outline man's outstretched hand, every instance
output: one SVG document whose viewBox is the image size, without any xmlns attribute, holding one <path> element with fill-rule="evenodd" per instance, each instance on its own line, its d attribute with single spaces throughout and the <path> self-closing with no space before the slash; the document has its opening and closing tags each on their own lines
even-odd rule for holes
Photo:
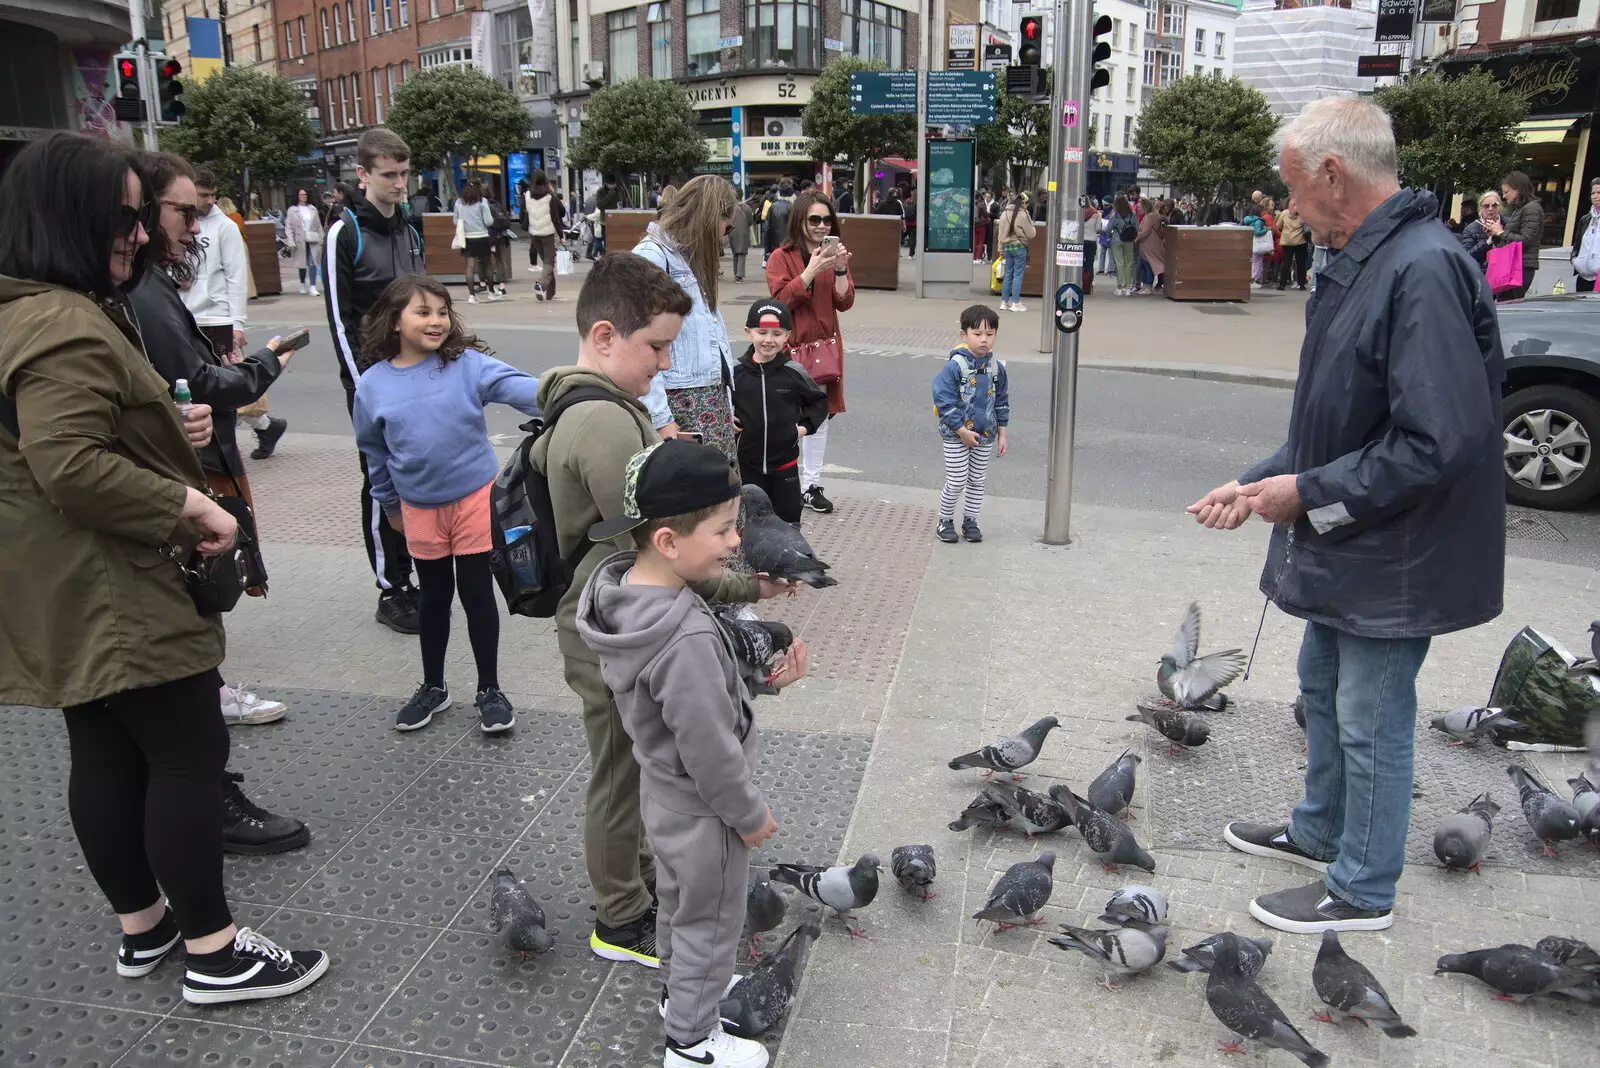
<svg viewBox="0 0 1600 1068">
<path fill-rule="evenodd" d="M 1211 529 L 1233 530 L 1240 526 L 1251 514 L 1249 499 L 1242 495 L 1239 482 L 1233 481 L 1216 488 L 1188 507 L 1185 511 L 1196 516 L 1196 521 Z"/>
<path fill-rule="evenodd" d="M 1271 524 L 1292 522 L 1304 514 L 1305 510 L 1298 493 L 1297 475 L 1285 474 L 1270 477 L 1254 483 L 1238 487 L 1237 492 L 1248 504 L 1249 509 Z"/>
</svg>

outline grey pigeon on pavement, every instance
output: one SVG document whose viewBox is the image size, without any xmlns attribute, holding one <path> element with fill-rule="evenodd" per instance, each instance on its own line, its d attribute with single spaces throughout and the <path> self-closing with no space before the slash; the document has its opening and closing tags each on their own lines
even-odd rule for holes
<svg viewBox="0 0 1600 1068">
<path fill-rule="evenodd" d="M 864 853 L 853 865 L 820 866 L 796 864 L 779 864 L 770 871 L 770 878 L 796 887 L 805 895 L 833 910 L 846 927 L 852 937 L 865 937 L 865 933 L 850 922 L 853 918 L 849 913 L 870 904 L 875 898 L 879 884 L 880 861 L 874 853 Z"/>
<path fill-rule="evenodd" d="M 999 805 L 1006 816 L 1008 825 L 1032 837 L 1039 834 L 1050 833 L 1071 825 L 1072 817 L 1069 809 L 1056 799 L 1054 794 L 1040 794 L 1012 783 L 992 782 L 985 787 L 982 796 Z"/>
<path fill-rule="evenodd" d="M 781 924 L 786 912 L 786 904 L 782 895 L 775 890 L 767 879 L 758 879 L 750 884 L 747 896 L 746 916 L 743 934 L 749 941 L 749 960 L 760 961 L 761 955 L 756 946 L 756 935 L 774 929 Z"/>
<path fill-rule="evenodd" d="M 1303 732 L 1307 730 L 1304 695 L 1298 693 L 1291 708 L 1296 723 L 1299 728 Z"/>
<path fill-rule="evenodd" d="M 1185 973 L 1202 972 L 1209 973 L 1214 963 L 1215 948 L 1224 937 L 1235 939 L 1241 973 L 1246 977 L 1253 978 L 1259 974 L 1274 944 L 1270 937 L 1254 938 L 1239 936 L 1230 931 L 1223 934 L 1209 936 L 1193 946 L 1182 949 L 1182 957 L 1167 961 L 1167 966 L 1176 971 Z"/>
<path fill-rule="evenodd" d="M 1522 810 L 1528 825 L 1543 844 L 1545 854 L 1554 858 L 1557 854 L 1550 843 L 1575 837 L 1578 833 L 1578 815 L 1572 806 L 1538 782 L 1521 767 L 1514 764 L 1508 766 L 1507 772 L 1519 790 Z"/>
<path fill-rule="evenodd" d="M 748 484 L 742 488 L 744 524 L 741 540 L 741 548 L 747 562 L 757 571 L 778 579 L 799 580 L 817 588 L 838 585 L 837 580 L 827 575 L 828 565 L 820 560 L 799 529 L 778 517 L 766 492 L 759 486 Z"/>
<path fill-rule="evenodd" d="M 1391 1038 L 1415 1037 L 1416 1030 L 1403 1022 L 1380 984 L 1368 969 L 1343 949 L 1336 931 L 1326 930 L 1312 972 L 1313 988 L 1329 1010 L 1327 1015 L 1318 1014 L 1316 1018 L 1331 1023 L 1338 1023 L 1350 1016 L 1369 1024 L 1375 1025 Z"/>
<path fill-rule="evenodd" d="M 1579 939 L 1565 936 L 1549 935 L 1542 938 L 1536 943 L 1534 948 L 1561 963 L 1600 976 L 1600 954 L 1587 943 Z"/>
<path fill-rule="evenodd" d="M 1600 620 L 1591 622 L 1589 626 L 1592 658 L 1596 661 L 1600 661 Z"/>
<path fill-rule="evenodd" d="M 1600 846 L 1600 791 L 1586 772 L 1581 772 L 1576 776 L 1567 780 L 1574 792 L 1571 804 L 1578 816 L 1578 833 L 1596 846 Z"/>
<path fill-rule="evenodd" d="M 1443 818 L 1433 837 L 1434 852 L 1445 868 L 1477 872 L 1491 837 L 1494 817 L 1500 809 L 1485 791 L 1462 809 Z"/>
<path fill-rule="evenodd" d="M 811 941 L 820 936 L 820 927 L 814 923 L 798 926 L 780 946 L 751 971 L 740 979 L 720 1002 L 719 1011 L 723 1028 L 729 1033 L 742 1038 L 755 1038 L 770 1029 L 787 1011 L 796 987 L 797 971 Z"/>
<path fill-rule="evenodd" d="M 950 760 L 949 767 L 954 770 L 972 767 L 986 769 L 986 774 L 996 771 L 1012 773 L 1013 779 L 1022 777 L 1016 773 L 1019 769 L 1033 762 L 1037 757 L 1045 739 L 1051 730 L 1060 725 L 1056 716 L 1046 716 L 1035 722 L 1021 733 Z"/>
<path fill-rule="evenodd" d="M 1060 927 L 1062 934 L 1048 938 L 1050 943 L 1061 948 L 1081 952 L 1100 963 L 1102 970 L 1101 985 L 1112 991 L 1111 978 L 1138 974 L 1149 970 L 1161 961 L 1165 954 L 1167 927 L 1157 924 L 1145 924 L 1134 920 L 1132 925 L 1106 930 L 1094 930 L 1065 924 Z"/>
<path fill-rule="evenodd" d="M 991 888 L 985 908 L 974 914 L 973 919 L 997 921 L 1000 932 L 1019 925 L 1039 922 L 1036 915 L 1048 902 L 1053 889 L 1053 866 L 1056 858 L 1054 852 L 1043 852 L 1036 859 L 1012 864 Z"/>
<path fill-rule="evenodd" d="M 1322 1068 L 1329 1063 L 1329 1057 L 1312 1046 L 1292 1024 L 1282 1010 L 1254 979 L 1244 974 L 1241 963 L 1240 936 L 1225 931 L 1216 937 L 1213 952 L 1213 963 L 1206 985 L 1207 1003 L 1219 1020 L 1236 1034 L 1288 1052 L 1310 1068 Z M 1243 1053 L 1240 1043 L 1236 1040 L 1221 1045 L 1223 1051 Z"/>
<path fill-rule="evenodd" d="M 778 688 L 772 684 L 777 669 L 773 661 L 788 651 L 794 640 L 793 632 L 785 623 L 718 615 L 717 619 L 729 639 L 741 676 L 745 680 L 753 695 L 770 695 L 778 693 Z"/>
<path fill-rule="evenodd" d="M 966 807 L 957 819 L 948 824 L 950 830 L 961 831 L 973 826 L 982 825 L 998 827 L 1006 827 L 1011 825 L 1012 814 L 1001 800 L 989 793 L 986 786 Z"/>
<path fill-rule="evenodd" d="M 1151 872 L 1155 871 L 1155 859 L 1138 844 L 1129 828 L 1120 820 L 1079 797 L 1065 786 L 1058 788 L 1073 814 L 1073 820 L 1085 842 L 1107 870 L 1114 870 L 1116 865 L 1129 864 Z"/>
<path fill-rule="evenodd" d="M 1226 707 L 1227 699 L 1219 691 L 1242 674 L 1247 664 L 1243 650 L 1236 648 L 1198 656 L 1201 624 L 1200 607 L 1196 601 L 1190 604 L 1175 636 L 1172 650 L 1160 658 L 1156 679 L 1161 693 L 1182 709 L 1220 711 Z"/>
<path fill-rule="evenodd" d="M 1091 804 L 1113 815 L 1121 814 L 1128 808 L 1134 794 L 1136 771 L 1142 759 L 1128 749 L 1092 781 L 1085 795 Z"/>
<path fill-rule="evenodd" d="M 1559 993 L 1587 1001 L 1600 1000 L 1600 987 L 1595 976 L 1581 969 L 1559 962 L 1540 950 L 1520 944 L 1506 944 L 1501 946 L 1442 956 L 1437 960 L 1435 974 L 1456 973 L 1471 975 L 1497 991 L 1494 999 L 1521 1002 L 1540 994 Z"/>
<path fill-rule="evenodd" d="M 1113 893 L 1098 919 L 1102 922 L 1121 924 L 1132 922 L 1155 924 L 1163 923 L 1167 917 L 1169 905 L 1167 895 L 1159 889 L 1144 885 L 1132 884 L 1121 887 Z"/>
<path fill-rule="evenodd" d="M 915 893 L 923 900 L 928 900 L 936 896 L 930 887 L 936 875 L 936 865 L 933 846 L 925 844 L 895 846 L 891 852 L 891 870 L 902 888 L 909 893 Z"/>
<path fill-rule="evenodd" d="M 1430 718 L 1430 728 L 1445 733 L 1451 739 L 1447 744 L 1451 746 L 1460 746 L 1485 737 L 1492 739 L 1497 728 L 1520 728 L 1520 723 L 1510 720 L 1505 709 L 1493 707 L 1464 707 Z"/>
<path fill-rule="evenodd" d="M 502 868 L 493 873 L 491 889 L 491 930 L 500 934 L 508 947 L 521 953 L 544 953 L 554 944 L 554 935 L 547 929 L 545 914 L 522 884 L 508 868 Z"/>
<path fill-rule="evenodd" d="M 1170 708 L 1139 703 L 1136 714 L 1126 717 L 1127 721 L 1144 722 L 1155 729 L 1172 744 L 1168 752 L 1176 753 L 1180 747 L 1191 748 L 1203 745 L 1209 737 L 1209 723 L 1199 715 Z"/>
</svg>

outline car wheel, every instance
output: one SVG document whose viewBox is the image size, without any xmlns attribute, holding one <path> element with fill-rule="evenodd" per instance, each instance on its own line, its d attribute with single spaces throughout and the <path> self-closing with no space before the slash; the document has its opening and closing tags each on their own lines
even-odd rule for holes
<svg viewBox="0 0 1600 1068">
<path fill-rule="evenodd" d="M 1504 400 L 1504 458 L 1508 501 L 1520 506 L 1564 511 L 1584 506 L 1600 491 L 1600 458 L 1595 455 L 1595 445 L 1600 442 L 1600 401 L 1582 390 L 1562 385 L 1540 385 L 1518 390 Z"/>
</svg>

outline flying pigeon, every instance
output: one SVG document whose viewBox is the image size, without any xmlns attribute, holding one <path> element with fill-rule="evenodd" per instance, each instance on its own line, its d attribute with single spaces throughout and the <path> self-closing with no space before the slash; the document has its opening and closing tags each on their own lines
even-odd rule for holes
<svg viewBox="0 0 1600 1068">
<path fill-rule="evenodd" d="M 1199 604 L 1195 602 L 1190 604 L 1175 636 L 1172 651 L 1160 658 L 1156 679 L 1161 693 L 1180 708 L 1190 710 L 1222 711 L 1228 700 L 1219 691 L 1242 674 L 1247 664 L 1243 650 L 1236 648 L 1198 656 L 1201 622 Z"/>
<path fill-rule="evenodd" d="M 1079 951 L 1099 962 L 1102 969 L 1102 984 L 1109 990 L 1115 989 L 1110 981 L 1112 976 L 1127 976 L 1145 972 L 1160 962 L 1165 955 L 1167 927 L 1157 924 L 1145 924 L 1134 920 L 1134 925 L 1107 930 L 1094 930 L 1063 924 L 1060 929 L 1064 933 L 1047 939 L 1050 943 L 1064 949 Z"/>
<path fill-rule="evenodd" d="M 1329 1009 L 1329 1014 L 1315 1014 L 1315 1018 L 1330 1023 L 1341 1022 L 1348 1017 L 1354 1017 L 1368 1024 L 1375 1024 L 1390 1038 L 1415 1037 L 1416 1030 L 1403 1022 L 1379 982 L 1366 967 L 1345 952 L 1335 931 L 1326 930 L 1312 972 L 1314 990 Z"/>
<path fill-rule="evenodd" d="M 1045 739 L 1051 730 L 1060 725 L 1056 716 L 1045 716 L 1019 734 L 950 760 L 949 767 L 953 770 L 971 767 L 985 769 L 985 775 L 998 771 L 1011 773 L 1014 780 L 1021 777 L 1017 772 L 1021 768 L 1033 762 L 1037 757 Z"/>
<path fill-rule="evenodd" d="M 795 640 L 791 629 L 781 622 L 718 615 L 717 618 L 728 638 L 742 677 L 748 685 L 752 695 L 777 694 L 778 688 L 772 685 L 778 670 L 772 662 L 787 651 Z"/>
<path fill-rule="evenodd" d="M 746 916 L 743 933 L 748 940 L 749 958 L 752 962 L 761 960 L 761 955 L 756 946 L 756 935 L 774 929 L 781 924 L 786 912 L 784 897 L 775 890 L 767 879 L 758 879 L 750 885 L 747 896 Z"/>
<path fill-rule="evenodd" d="M 820 928 L 815 922 L 797 927 L 780 946 L 750 972 L 738 980 L 720 1003 L 719 1012 L 724 1030 L 739 1037 L 753 1039 L 770 1029 L 787 1011 L 795 990 L 797 969 L 811 942 L 820 935 Z"/>
<path fill-rule="evenodd" d="M 1534 779 L 1522 768 L 1514 764 L 1507 767 L 1508 774 L 1519 789 L 1522 810 L 1529 826 L 1544 845 L 1545 855 L 1552 857 L 1557 855 L 1550 842 L 1577 837 L 1578 816 L 1574 808 Z"/>
<path fill-rule="evenodd" d="M 1226 931 L 1216 937 L 1213 950 L 1214 962 L 1207 981 L 1206 992 L 1207 1003 L 1220 1021 L 1236 1034 L 1289 1052 L 1309 1068 L 1322 1068 L 1329 1063 L 1329 1057 L 1313 1047 L 1291 1023 L 1281 1009 L 1252 978 L 1244 974 L 1241 963 L 1240 936 Z M 1221 1045 L 1222 1051 L 1243 1053 L 1238 1039 Z"/>
<path fill-rule="evenodd" d="M 1493 707 L 1464 707 L 1430 718 L 1430 729 L 1442 731 L 1452 739 L 1446 744 L 1453 747 L 1464 745 L 1485 737 L 1492 739 L 1497 728 L 1517 728 L 1523 725 L 1510 719 L 1505 709 Z"/>
<path fill-rule="evenodd" d="M 491 930 L 500 934 L 508 947 L 520 953 L 544 953 L 554 944 L 554 935 L 546 928 L 546 918 L 542 909 L 508 868 L 502 868 L 493 873 L 491 891 Z"/>
<path fill-rule="evenodd" d="M 852 865 L 820 866 L 796 864 L 779 864 L 770 871 L 770 878 L 796 887 L 804 894 L 833 910 L 846 927 L 852 937 L 865 937 L 865 932 L 851 924 L 850 910 L 864 907 L 872 902 L 878 890 L 880 862 L 875 854 L 865 853 Z"/>
<path fill-rule="evenodd" d="M 1587 943 L 1572 937 L 1550 935 L 1542 938 L 1536 943 L 1534 948 L 1560 963 L 1588 972 L 1593 975 L 1600 975 L 1600 955 Z"/>
<path fill-rule="evenodd" d="M 1492 833 L 1493 819 L 1500 809 L 1485 791 L 1461 810 L 1444 818 L 1435 833 L 1433 841 L 1434 851 L 1446 869 L 1462 869 L 1477 872 Z"/>
<path fill-rule="evenodd" d="M 904 890 L 916 894 L 925 901 L 937 896 L 929 887 L 937 874 L 933 846 L 924 844 L 895 846 L 891 853 L 891 870 Z"/>
<path fill-rule="evenodd" d="M 1054 794 L 1040 794 L 1011 783 L 991 782 L 985 788 L 981 796 L 998 805 L 1007 818 L 1007 825 L 1021 830 L 1030 837 L 1059 830 L 1073 823 L 1069 808 L 1056 799 Z"/>
<path fill-rule="evenodd" d="M 1172 743 L 1168 752 L 1174 754 L 1179 751 L 1179 747 L 1190 748 L 1204 744 L 1209 736 L 1209 723 L 1199 715 L 1170 708 L 1139 703 L 1136 714 L 1126 717 L 1127 721 L 1143 722 L 1154 728 Z"/>
<path fill-rule="evenodd" d="M 1054 852 L 1043 852 L 1035 860 L 1019 862 L 1011 865 L 992 887 L 985 907 L 973 915 L 974 919 L 998 922 L 1000 932 L 1024 924 L 1041 922 L 1036 915 L 1049 900 L 1053 887 L 1053 866 L 1056 858 Z"/>
<path fill-rule="evenodd" d="M 1090 803 L 1112 815 L 1118 815 L 1127 809 L 1134 795 L 1136 770 L 1142 759 L 1129 750 L 1125 752 L 1095 778 L 1088 788 L 1086 796 Z M 1128 818 L 1133 818 L 1130 811 Z"/>
<path fill-rule="evenodd" d="M 1120 820 L 1075 795 L 1067 786 L 1052 787 L 1052 795 L 1062 798 L 1072 813 L 1074 822 L 1085 842 L 1107 870 L 1112 872 L 1118 864 L 1130 864 L 1151 872 L 1155 871 L 1155 862 L 1152 856 L 1138 844 L 1129 828 Z"/>
<path fill-rule="evenodd" d="M 1274 944 L 1272 938 L 1266 937 L 1254 939 L 1227 933 L 1210 936 L 1193 946 L 1184 948 L 1180 958 L 1167 961 L 1167 967 L 1182 973 L 1204 972 L 1209 973 L 1214 963 L 1215 948 L 1225 936 L 1234 939 L 1238 952 L 1240 972 L 1247 978 L 1253 978 L 1259 974 Z"/>
<path fill-rule="evenodd" d="M 1581 772 L 1575 777 L 1568 779 L 1568 785 L 1572 787 L 1574 792 L 1571 804 L 1578 816 L 1578 833 L 1594 844 L 1600 847 L 1600 792 L 1585 772 Z"/>
<path fill-rule="evenodd" d="M 1011 821 L 1011 814 L 1003 803 L 987 792 L 987 788 L 968 804 L 959 817 L 948 825 L 950 830 L 961 831 L 976 825 L 985 825 L 997 827 L 1008 827 Z"/>
<path fill-rule="evenodd" d="M 1121 887 L 1109 899 L 1102 914 L 1097 918 L 1102 922 L 1122 925 L 1134 921 L 1149 924 L 1158 924 L 1164 922 L 1168 913 L 1168 898 L 1164 892 L 1154 887 L 1134 884 Z"/>
<path fill-rule="evenodd" d="M 1441 956 L 1436 963 L 1435 974 L 1458 973 L 1475 976 L 1496 991 L 1495 1000 L 1522 1002 L 1533 996 L 1549 993 L 1561 993 L 1586 1001 L 1600 1000 L 1600 988 L 1594 975 L 1556 960 L 1540 950 L 1517 944 L 1507 944 L 1497 947 Z"/>
<path fill-rule="evenodd" d="M 759 486 L 748 484 L 742 488 L 744 524 L 741 540 L 741 547 L 746 560 L 758 572 L 767 574 L 774 578 L 803 581 L 817 589 L 837 585 L 837 580 L 825 574 L 829 566 L 818 559 L 815 552 L 798 529 L 776 516 L 768 494 Z"/>
</svg>

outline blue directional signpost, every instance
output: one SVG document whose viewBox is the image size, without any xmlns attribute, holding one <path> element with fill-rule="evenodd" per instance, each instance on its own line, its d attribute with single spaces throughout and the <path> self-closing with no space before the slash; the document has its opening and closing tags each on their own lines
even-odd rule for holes
<svg viewBox="0 0 1600 1068">
<path fill-rule="evenodd" d="M 927 123 L 935 125 L 959 124 L 964 125 L 993 124 L 996 120 L 997 73 L 993 71 L 937 70 L 927 72 Z"/>
<path fill-rule="evenodd" d="M 913 114 L 917 113 L 918 75 L 917 71 L 901 71 L 879 72 L 853 72 L 850 76 L 850 109 L 852 114 L 867 115 Z"/>
</svg>

